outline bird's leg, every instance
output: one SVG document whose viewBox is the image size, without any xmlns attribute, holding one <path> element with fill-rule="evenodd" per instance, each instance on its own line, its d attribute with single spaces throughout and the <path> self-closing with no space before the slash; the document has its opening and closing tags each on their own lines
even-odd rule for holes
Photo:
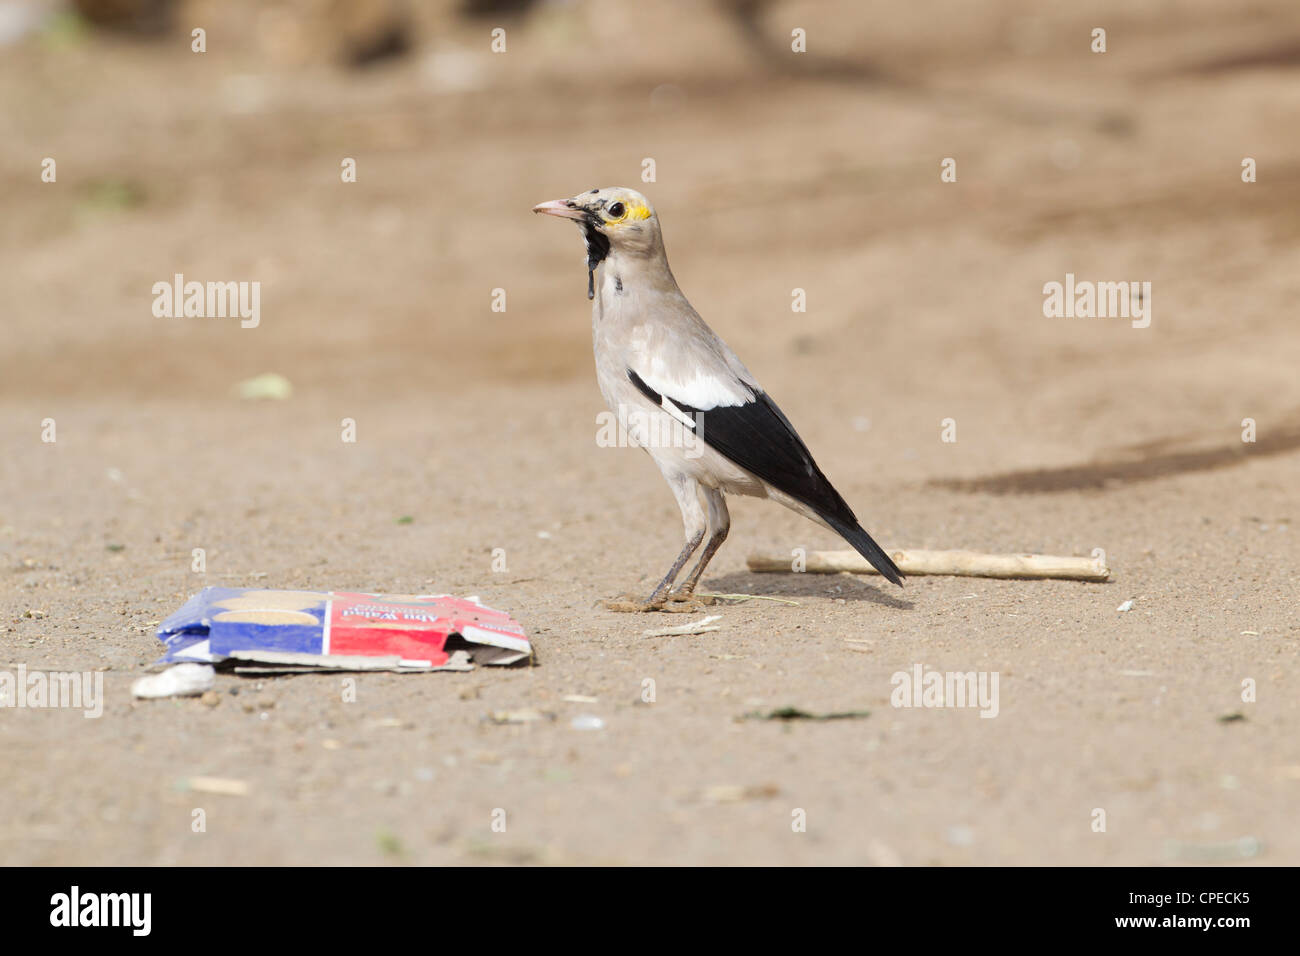
<svg viewBox="0 0 1300 956">
<path fill-rule="evenodd" d="M 692 595 L 706 567 L 727 537 L 730 525 L 730 520 L 723 493 L 717 489 L 707 487 L 704 491 L 707 502 L 710 533 L 709 539 L 696 565 L 685 582 L 672 593 L 687 596 Z"/>
<path fill-rule="evenodd" d="M 708 524 L 699 500 L 699 485 L 693 478 L 683 475 L 669 477 L 669 482 L 681 510 L 687 543 L 668 573 L 648 598 L 647 605 L 663 604 L 671 586 L 684 565 L 699 546 L 704 537 Z"/>
<path fill-rule="evenodd" d="M 659 604 L 663 602 L 671 586 L 687 561 L 698 547 L 703 539 L 705 531 L 701 529 L 688 540 L 679 556 L 665 577 L 655 589 L 647 600 L 647 605 Z"/>
</svg>

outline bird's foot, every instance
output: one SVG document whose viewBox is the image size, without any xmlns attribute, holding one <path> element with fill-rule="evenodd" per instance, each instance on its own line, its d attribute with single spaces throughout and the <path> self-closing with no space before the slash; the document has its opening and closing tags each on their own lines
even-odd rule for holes
<svg viewBox="0 0 1300 956">
<path fill-rule="evenodd" d="M 712 597 L 699 597 L 692 594 L 679 592 L 672 592 L 662 596 L 651 595 L 649 599 L 642 601 L 629 594 L 600 602 L 603 607 L 612 611 L 624 613 L 644 613 L 653 612 L 676 613 L 693 613 L 716 602 Z"/>
</svg>

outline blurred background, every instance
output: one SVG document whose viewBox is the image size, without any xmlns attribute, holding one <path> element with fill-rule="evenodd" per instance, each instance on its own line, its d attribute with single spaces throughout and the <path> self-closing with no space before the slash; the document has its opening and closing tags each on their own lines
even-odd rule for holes
<svg viewBox="0 0 1300 956">
<path fill-rule="evenodd" d="M 1087 863 L 1236 858 L 1243 844 L 1272 863 L 1300 860 L 1296 826 L 1296 484 L 1300 429 L 1300 6 L 1293 0 L 987 0 L 714 0 L 75 0 L 0 0 L 0 656 L 35 667 L 108 670 L 105 719 L 47 711 L 5 717 L 2 846 L 8 862 L 298 862 L 413 861 Z M 600 184 L 640 188 L 658 209 L 674 274 L 691 302 L 767 386 L 873 535 L 886 546 L 1109 555 L 1112 584 L 915 579 L 898 595 L 868 581 L 747 573 L 748 551 L 840 547 L 832 535 L 765 502 L 742 501 L 705 587 L 796 599 L 727 607 L 724 630 L 706 640 L 647 641 L 643 621 L 597 609 L 596 599 L 650 588 L 680 547 L 680 518 L 659 476 L 639 454 L 598 448 L 584 252 L 577 229 L 529 210 Z M 332 682 L 286 678 L 220 704 L 132 705 L 128 681 L 157 656 L 156 623 L 202 584 L 478 594 L 528 626 L 543 666 L 453 680 L 371 675 L 357 705 L 340 705 Z M 890 674 L 927 666 L 1002 671 L 1005 701 L 998 721 L 889 708 Z M 1079 280 L 1151 282 L 1150 323 L 1043 316 L 1044 284 Z M 221 318 L 156 318 L 152 285 L 185 279 L 261 283 L 260 326 Z M 227 802 L 212 839 L 194 840 L 176 778 L 192 772 L 250 780 L 250 797 Z M 575 735 L 563 719 L 525 733 L 483 722 L 485 711 L 522 707 L 563 711 L 575 693 L 608 722 L 608 733 Z M 871 720 L 789 728 L 734 721 L 742 711 L 792 705 L 816 712 L 873 709 Z M 511 806 L 512 834 L 488 845 L 482 823 L 494 807 Z M 1091 832 L 1087 812 L 1101 804 L 1118 820 L 1113 841 Z M 790 805 L 813 807 L 808 840 L 790 838 Z M 655 709 L 636 700 L 644 675 L 663 678 Z M 1259 707 L 1240 703 L 1242 677 L 1259 679 Z"/>
<path fill-rule="evenodd" d="M 33 393 L 128 398 L 176 393 L 224 395 L 232 382 L 272 369 L 302 388 L 386 395 L 451 373 L 459 385 L 584 380 L 590 370 L 579 240 L 527 214 L 533 203 L 605 183 L 642 187 L 659 209 L 675 273 L 696 306 L 766 376 L 810 368 L 868 379 L 863 388 L 902 394 L 921 422 L 975 410 L 989 448 L 1012 419 L 1034 430 L 1036 457 L 1235 424 L 1247 411 L 1296 423 L 1293 387 L 1300 340 L 1291 330 L 1300 211 L 1300 9 L 1288 0 L 1108 2 L 1078 4 L 926 2 L 902 5 L 764 0 L 640 3 L 569 0 L 76 0 L 5 0 L 0 6 L 0 189 L 7 330 L 0 387 L 10 399 Z M 149 287 L 179 271 L 192 278 L 261 281 L 263 327 L 237 334 L 230 323 L 155 320 Z M 1041 286 L 1065 276 L 1154 282 L 1154 326 L 1139 333 L 1120 321 L 1043 319 Z M 940 184 L 942 158 L 956 158 L 958 183 Z M 792 288 L 807 289 L 808 313 L 790 313 Z M 1258 160 L 1259 183 L 1241 183 L 1244 156 Z M 340 183 L 342 158 L 357 160 L 357 184 Z M 42 158 L 57 160 L 57 185 L 40 181 Z M 507 313 L 489 311 L 494 287 L 508 290 Z M 1108 29 L 1107 53 L 1090 52 L 1095 26 Z M 791 52 L 792 29 L 806 30 L 808 54 Z M 190 52 L 194 27 L 206 30 L 206 54 Z M 640 182 L 644 158 L 655 160 L 655 183 Z M 503 30 L 505 52 L 492 53 L 493 29 Z"/>
</svg>

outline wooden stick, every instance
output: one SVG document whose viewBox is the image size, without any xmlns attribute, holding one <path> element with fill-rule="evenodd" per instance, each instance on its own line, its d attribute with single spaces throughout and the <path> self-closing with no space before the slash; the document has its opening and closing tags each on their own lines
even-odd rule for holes
<svg viewBox="0 0 1300 956">
<path fill-rule="evenodd" d="M 1106 581 L 1111 573 L 1100 558 L 1093 557 L 1061 556 L 1030 554 L 990 554 L 967 551 L 901 550 L 887 552 L 904 575 L 941 575 L 1006 578 L 1045 579 L 1049 578 L 1091 581 Z M 809 551 L 800 561 L 791 553 L 768 552 L 752 553 L 747 560 L 749 570 L 757 572 L 791 572 L 801 565 L 807 573 L 833 573 L 844 572 L 874 574 L 879 573 L 854 550 L 837 551 Z"/>
</svg>

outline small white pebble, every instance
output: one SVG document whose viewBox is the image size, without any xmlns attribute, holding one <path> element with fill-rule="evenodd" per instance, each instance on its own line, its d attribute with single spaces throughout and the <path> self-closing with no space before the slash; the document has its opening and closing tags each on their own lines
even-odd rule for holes
<svg viewBox="0 0 1300 956">
<path fill-rule="evenodd" d="M 592 715 L 578 715 L 571 720 L 571 727 L 576 730 L 599 730 L 605 727 L 604 721 L 599 717 Z"/>
<path fill-rule="evenodd" d="M 191 663 L 181 663 L 161 673 L 140 678 L 132 684 L 131 691 L 136 698 L 163 698 L 177 696 L 192 696 L 199 695 L 213 687 L 214 681 L 214 668 L 210 665 Z"/>
</svg>

